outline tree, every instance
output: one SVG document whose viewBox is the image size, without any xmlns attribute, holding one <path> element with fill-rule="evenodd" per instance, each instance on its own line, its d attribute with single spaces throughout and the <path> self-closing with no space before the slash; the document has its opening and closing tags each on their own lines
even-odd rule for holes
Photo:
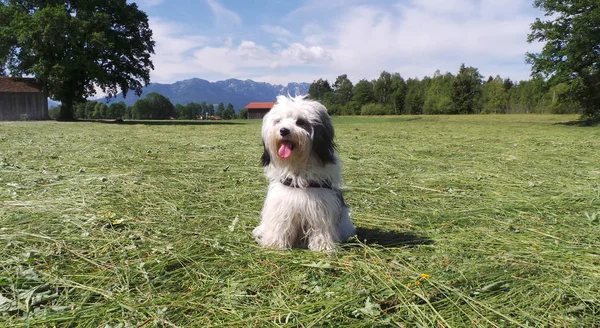
<svg viewBox="0 0 600 328">
<path fill-rule="evenodd" d="M 148 101 L 151 109 L 151 114 L 150 119 L 168 119 L 173 116 L 174 110 L 174 106 L 169 99 L 161 94 L 155 92 L 151 92 L 145 97 Z"/>
<path fill-rule="evenodd" d="M 180 104 L 176 104 L 174 107 L 174 117 L 176 117 L 178 119 L 190 119 L 188 118 L 189 116 L 187 110 L 188 107 Z"/>
<path fill-rule="evenodd" d="M 352 99 L 353 95 L 353 84 L 348 78 L 346 74 L 338 76 L 336 80 L 333 85 L 333 102 L 339 105 L 345 105 Z"/>
<path fill-rule="evenodd" d="M 536 112 L 542 101 L 543 96 L 547 91 L 547 85 L 541 77 L 536 77 L 527 81 L 522 81 L 512 88 L 512 92 L 510 102 L 511 112 L 519 112 L 532 113 Z"/>
<path fill-rule="evenodd" d="M 538 41 L 546 43 L 541 52 L 536 54 L 527 53 L 527 62 L 532 65 L 532 74 L 539 74 L 548 79 L 551 85 L 566 83 L 569 88 L 569 93 L 574 101 L 578 102 L 582 109 L 582 117 L 588 119 L 596 119 L 600 117 L 600 35 L 598 27 L 600 26 L 600 3 L 596 0 L 534 0 L 534 7 L 543 10 L 548 20 L 542 20 L 537 18 L 531 26 L 531 32 L 528 36 L 528 42 Z"/>
<path fill-rule="evenodd" d="M 96 101 L 88 101 L 86 102 L 85 111 L 85 116 L 83 117 L 90 119 L 88 118 L 93 118 L 93 116 L 94 110 L 98 102 Z"/>
<path fill-rule="evenodd" d="M 206 109 L 206 113 L 210 116 L 214 116 L 215 114 L 214 104 L 208 104 Z"/>
<path fill-rule="evenodd" d="M 190 102 L 185 106 L 188 117 L 186 118 L 191 119 L 197 119 L 198 117 L 203 115 L 202 111 L 202 107 L 201 104 L 194 102 Z"/>
<path fill-rule="evenodd" d="M 174 107 L 170 100 L 164 96 L 155 92 L 147 94 L 145 98 L 137 100 L 133 107 L 133 111 L 136 118 L 141 119 L 168 119 L 173 116 L 174 112 Z"/>
<path fill-rule="evenodd" d="M 470 114 L 479 112 L 479 103 L 481 92 L 481 85 L 482 77 L 477 68 L 471 67 L 465 67 L 464 62 L 460 67 L 459 72 L 453 82 L 452 98 L 451 97 L 454 109 L 453 112 L 460 114 Z"/>
<path fill-rule="evenodd" d="M 415 115 L 423 113 L 423 107 L 425 99 L 425 91 L 429 83 L 429 79 L 423 79 L 421 82 L 417 79 L 409 78 L 406 82 L 407 86 L 407 90 L 405 100 L 405 113 Z"/>
<path fill-rule="evenodd" d="M 150 57 L 154 52 L 154 44 L 146 13 L 138 9 L 137 3 L 129 3 L 125 0 L 88 0 L 84 1 L 68 0 L 64 1 L 52 0 L 0 0 L 0 21 L 8 19 L 9 23 L 0 30 L 0 65 L 6 64 L 12 75 L 34 75 L 38 82 L 44 86 L 50 97 L 62 102 L 60 119 L 72 119 L 74 105 L 95 94 L 96 85 L 110 98 L 121 92 L 126 96 L 130 90 L 141 96 L 142 87 L 150 83 L 150 70 L 154 68 Z"/>
<path fill-rule="evenodd" d="M 453 84 L 455 78 L 450 72 L 443 75 L 438 69 L 431 80 L 430 83 L 425 92 L 425 97 L 423 105 L 423 114 L 446 114 L 452 112 L 453 105 L 451 100 Z"/>
<path fill-rule="evenodd" d="M 108 108 L 108 113 L 106 118 L 118 119 L 122 119 L 126 115 L 127 111 L 127 105 L 122 101 L 114 103 L 112 103 Z"/>
<path fill-rule="evenodd" d="M 79 102 L 75 107 L 75 117 L 79 119 L 83 119 L 87 118 L 86 108 L 88 102 Z M 57 120 L 60 113 L 60 109 L 58 109 L 58 111 L 54 117 L 50 117 Z"/>
<path fill-rule="evenodd" d="M 242 108 L 244 109 L 241 109 L 238 115 L 238 118 L 241 119 L 247 119 L 248 117 L 247 108 Z"/>
<path fill-rule="evenodd" d="M 392 77 L 390 73 L 386 71 L 382 71 L 378 79 L 374 81 L 374 95 L 377 102 L 383 105 L 388 105 L 389 103 L 391 93 L 392 89 Z"/>
<path fill-rule="evenodd" d="M 104 103 L 100 102 L 97 102 L 94 108 L 93 115 L 92 113 L 92 118 L 99 119 L 101 119 L 106 118 L 108 110 L 108 106 Z M 66 105 L 61 105 L 64 106 Z"/>
<path fill-rule="evenodd" d="M 149 118 L 151 111 L 150 105 L 148 100 L 143 98 L 141 98 L 136 101 L 132 107 L 132 119 L 144 119 Z"/>
<path fill-rule="evenodd" d="M 365 79 L 361 79 L 353 88 L 353 97 L 352 99 L 356 104 L 359 109 L 366 104 L 374 102 L 375 98 L 373 90 L 373 83 Z"/>
<path fill-rule="evenodd" d="M 508 95 L 505 89 L 504 80 L 499 76 L 495 76 L 497 77 L 485 83 L 482 88 L 483 112 L 486 113 L 505 113 L 506 111 L 508 99 Z"/>
<path fill-rule="evenodd" d="M 230 103 L 229 103 L 226 108 L 224 111 L 223 109 L 222 118 L 227 120 L 232 119 L 234 119 L 236 115 L 233 105 Z"/>
<path fill-rule="evenodd" d="M 406 82 L 399 73 L 394 73 L 391 77 L 391 93 L 390 100 L 393 110 L 393 114 L 402 114 L 404 110 L 404 106 L 406 94 Z"/>
<path fill-rule="evenodd" d="M 215 116 L 218 116 L 224 119 L 223 117 L 223 113 L 225 109 L 224 105 L 222 102 L 218 104 L 215 114 Z"/>
<path fill-rule="evenodd" d="M 2 1 L 0 1 L 0 76 L 6 76 L 7 62 L 8 58 L 16 43 L 16 39 L 14 35 L 7 32 L 5 27 L 9 25 L 12 19 L 7 9 L 7 5 Z M 54 108 L 54 112 L 59 111 L 58 107 Z M 52 118 L 56 118 L 55 116 L 51 116 Z"/>
<path fill-rule="evenodd" d="M 321 79 L 317 79 L 319 80 L 315 81 L 310 85 L 308 93 L 309 94 L 309 98 L 316 100 L 322 101 L 329 97 L 333 90 L 328 81 Z"/>
</svg>

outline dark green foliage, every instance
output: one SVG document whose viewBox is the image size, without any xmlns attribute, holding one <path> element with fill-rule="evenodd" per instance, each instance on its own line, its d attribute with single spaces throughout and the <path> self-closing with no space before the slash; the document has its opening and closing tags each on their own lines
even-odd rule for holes
<svg viewBox="0 0 600 328">
<path fill-rule="evenodd" d="M 127 112 L 127 107 L 125 103 L 123 102 L 115 102 L 117 103 L 112 103 L 108 108 L 107 117 L 105 118 L 117 119 L 121 119 L 126 116 Z"/>
<path fill-rule="evenodd" d="M 203 102 L 203 103 L 206 107 L 205 106 L 204 112 L 211 116 L 215 115 L 215 109 L 213 104 L 211 104 L 205 105 L 207 104 Z"/>
<path fill-rule="evenodd" d="M 361 115 L 386 115 L 391 114 L 390 108 L 385 106 L 385 105 L 378 103 L 370 103 L 363 106 L 362 105 L 361 111 Z"/>
<path fill-rule="evenodd" d="M 141 94 L 143 86 L 149 84 L 150 78 L 149 73 L 153 66 L 150 56 L 154 51 L 154 43 L 146 14 L 138 9 L 135 3 L 129 4 L 124 0 L 50 1 L 34 0 L 3 0 L 0 6 L 0 66 L 6 66 L 13 75 L 33 75 L 49 92 L 50 97 L 62 102 L 60 119 L 73 119 L 74 105 L 95 94 L 96 85 L 109 97 L 116 95 L 119 91 L 126 95 L 130 91 Z"/>
<path fill-rule="evenodd" d="M 483 113 L 505 113 L 508 105 L 508 94 L 506 91 L 504 82 L 500 76 L 487 81 L 482 87 Z"/>
<path fill-rule="evenodd" d="M 247 108 L 242 108 L 244 109 L 241 109 L 238 115 L 238 118 L 241 119 L 247 119 L 248 117 Z"/>
<path fill-rule="evenodd" d="M 517 113 L 528 113 L 541 112 L 545 110 L 543 107 L 544 105 L 542 101 L 544 95 L 548 90 L 545 82 L 541 78 L 537 77 L 527 81 L 522 81 L 510 90 L 511 94 L 510 101 L 510 112 Z"/>
<path fill-rule="evenodd" d="M 548 79 L 551 85 L 556 86 L 562 83 L 566 83 L 564 96 L 570 96 L 571 102 L 577 102 L 581 108 L 583 117 L 587 119 L 594 119 L 600 117 L 600 46 L 600 35 L 598 27 L 600 26 L 600 3 L 596 0 L 534 0 L 534 6 L 544 11 L 546 19 L 536 19 L 531 28 L 531 32 L 528 37 L 529 42 L 538 41 L 545 42 L 543 50 L 538 54 L 528 53 L 527 58 L 528 62 L 533 65 L 533 74 L 538 74 Z"/>
<path fill-rule="evenodd" d="M 404 106 L 406 95 L 407 88 L 406 87 L 406 83 L 404 79 L 399 73 L 394 73 L 391 77 L 392 83 L 391 87 L 390 104 L 391 105 L 393 114 L 402 114 L 404 110 Z"/>
<path fill-rule="evenodd" d="M 354 87 L 353 92 L 353 99 L 356 103 L 359 108 L 366 104 L 376 101 L 375 100 L 373 83 L 365 79 L 361 79 Z"/>
<path fill-rule="evenodd" d="M 219 103 L 215 112 L 215 116 L 223 117 L 223 113 L 225 109 L 223 102 Z"/>
<path fill-rule="evenodd" d="M 422 81 L 415 79 L 409 78 L 407 81 L 407 89 L 404 108 L 406 114 L 410 114 L 415 115 L 423 113 L 423 108 L 425 100 L 425 93 L 430 79 L 425 79 Z"/>
<path fill-rule="evenodd" d="M 471 114 L 480 112 L 479 99 L 481 95 L 481 82 L 482 77 L 477 68 L 471 67 L 467 67 L 463 64 L 461 64 L 459 71 L 453 82 L 451 99 L 453 107 L 452 113 L 463 114 Z"/>
<path fill-rule="evenodd" d="M 442 75 L 439 70 L 437 70 L 430 82 L 429 86 L 425 93 L 425 99 L 423 105 L 423 114 L 436 114 L 451 113 L 453 110 L 453 105 L 452 101 L 453 83 L 456 77 L 449 73 Z"/>
<path fill-rule="evenodd" d="M 318 79 L 318 80 L 314 82 L 310 85 L 308 93 L 310 98 L 313 99 L 323 101 L 327 96 L 328 98 L 333 91 L 333 90 L 328 81 L 322 79 Z"/>
<path fill-rule="evenodd" d="M 333 85 L 333 90 L 332 101 L 336 104 L 340 105 L 344 105 L 348 103 L 352 99 L 353 95 L 353 84 L 348 78 L 346 74 L 338 76 L 338 77 Z"/>
<path fill-rule="evenodd" d="M 233 105 L 230 102 L 222 113 L 222 118 L 226 120 L 234 119 L 236 115 Z"/>
<path fill-rule="evenodd" d="M 133 107 L 134 109 L 134 115 L 136 119 L 167 119 L 171 118 L 174 113 L 174 107 L 169 99 L 157 93 L 149 93 L 145 98 L 137 100 Z"/>
<path fill-rule="evenodd" d="M 390 73 L 386 71 L 382 71 L 378 79 L 374 81 L 373 86 L 374 97 L 378 103 L 384 105 L 388 105 L 390 101 L 390 97 L 392 92 L 392 78 Z"/>
<path fill-rule="evenodd" d="M 100 119 L 104 118 L 108 116 L 108 106 L 104 103 L 97 102 L 94 108 L 94 110 L 92 115 L 93 117 L 91 118 Z"/>
</svg>

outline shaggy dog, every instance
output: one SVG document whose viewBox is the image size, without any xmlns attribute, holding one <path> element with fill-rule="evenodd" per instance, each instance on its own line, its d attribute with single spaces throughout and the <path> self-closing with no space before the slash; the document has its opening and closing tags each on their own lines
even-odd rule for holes
<svg viewBox="0 0 600 328">
<path fill-rule="evenodd" d="M 263 205 L 261 222 L 253 231 L 253 236 L 260 245 L 271 248 L 284 249 L 299 247 L 317 251 L 330 250 L 334 249 L 336 244 L 343 242 L 356 233 L 349 216 L 350 212 L 340 188 L 341 182 L 340 161 L 336 153 L 336 146 L 334 142 L 334 129 L 325 107 L 318 102 L 309 100 L 304 96 L 296 97 L 278 96 L 276 105 L 263 117 L 262 136 L 264 151 L 261 159 L 265 175 L 269 183 L 267 195 Z"/>
</svg>

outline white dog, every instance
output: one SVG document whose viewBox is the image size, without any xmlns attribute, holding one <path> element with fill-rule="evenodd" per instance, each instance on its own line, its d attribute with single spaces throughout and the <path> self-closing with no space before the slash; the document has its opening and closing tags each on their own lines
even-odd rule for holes
<svg viewBox="0 0 600 328">
<path fill-rule="evenodd" d="M 344 242 L 356 233 L 349 216 L 350 212 L 340 189 L 341 181 L 340 161 L 336 153 L 334 140 L 334 129 L 325 107 L 318 102 L 309 100 L 303 96 L 293 97 L 278 96 L 276 105 L 264 116 L 262 128 L 262 141 L 265 149 L 261 159 L 266 177 L 269 182 L 268 192 L 263 206 L 261 223 L 253 231 L 253 235 L 261 246 L 279 249 L 305 247 L 317 251 L 334 249 L 336 243 Z"/>
</svg>

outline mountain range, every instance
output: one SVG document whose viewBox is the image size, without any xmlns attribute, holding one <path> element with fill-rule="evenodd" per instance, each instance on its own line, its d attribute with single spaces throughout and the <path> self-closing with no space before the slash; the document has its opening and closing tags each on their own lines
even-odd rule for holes
<svg viewBox="0 0 600 328">
<path fill-rule="evenodd" d="M 170 84 L 152 83 L 145 87 L 141 96 L 142 99 L 148 94 L 154 92 L 161 94 L 169 99 L 174 105 L 178 104 L 185 105 L 191 102 L 216 104 L 223 102 L 226 107 L 229 102 L 233 105 L 237 113 L 250 102 L 269 102 L 276 101 L 276 95 L 293 95 L 307 94 L 310 84 L 305 82 L 299 83 L 288 83 L 287 85 L 275 84 L 250 80 L 227 79 L 222 81 L 210 82 L 206 80 L 197 78 L 187 79 Z M 136 96 L 134 92 L 129 92 L 125 99 L 120 93 L 116 97 L 109 100 L 101 98 L 95 100 L 110 104 L 114 102 L 124 101 L 129 106 L 133 105 L 140 97 Z"/>
</svg>

